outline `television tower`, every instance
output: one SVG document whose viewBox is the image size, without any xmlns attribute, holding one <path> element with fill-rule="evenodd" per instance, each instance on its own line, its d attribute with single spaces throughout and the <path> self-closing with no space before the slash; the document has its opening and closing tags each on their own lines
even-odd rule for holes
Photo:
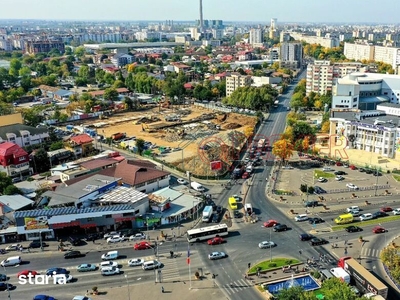
<svg viewBox="0 0 400 300">
<path fill-rule="evenodd" d="M 198 0 L 200 1 L 200 34 L 203 34 L 204 30 L 203 15 L 203 13 L 202 0 Z"/>
</svg>

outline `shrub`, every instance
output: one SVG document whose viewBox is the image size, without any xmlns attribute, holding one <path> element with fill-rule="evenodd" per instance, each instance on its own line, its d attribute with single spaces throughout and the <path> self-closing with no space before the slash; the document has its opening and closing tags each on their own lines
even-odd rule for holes
<svg viewBox="0 0 400 300">
<path fill-rule="evenodd" d="M 292 260 L 287 260 L 286 259 L 285 264 L 289 265 L 292 264 Z"/>
<path fill-rule="evenodd" d="M 268 266 L 272 268 L 272 267 L 276 267 L 278 265 L 275 263 L 270 263 Z"/>
<path fill-rule="evenodd" d="M 318 279 L 322 276 L 321 275 L 318 271 L 314 271 L 316 272 L 312 272 L 314 273 L 312 274 L 314 278 Z"/>
</svg>

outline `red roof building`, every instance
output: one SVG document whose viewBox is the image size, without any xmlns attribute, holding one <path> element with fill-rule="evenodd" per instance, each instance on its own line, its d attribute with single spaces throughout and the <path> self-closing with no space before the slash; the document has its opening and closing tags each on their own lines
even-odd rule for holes
<svg viewBox="0 0 400 300">
<path fill-rule="evenodd" d="M 67 143 L 66 148 L 70 150 L 77 156 L 88 156 L 93 150 L 93 140 L 89 135 L 85 134 L 81 134 L 70 138 Z"/>
<path fill-rule="evenodd" d="M 16 144 L 8 142 L 0 143 L 0 171 L 7 173 L 8 176 L 19 176 L 22 174 L 30 172 L 29 157 L 28 153 L 26 151 Z"/>
</svg>

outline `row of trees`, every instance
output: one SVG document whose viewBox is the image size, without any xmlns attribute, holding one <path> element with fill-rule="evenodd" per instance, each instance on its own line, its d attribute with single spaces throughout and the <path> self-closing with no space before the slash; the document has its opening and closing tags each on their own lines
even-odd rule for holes
<svg viewBox="0 0 400 300">
<path fill-rule="evenodd" d="M 400 257 L 398 254 L 398 249 L 395 247 L 398 245 L 392 245 L 383 249 L 380 255 L 380 258 L 383 264 L 386 266 L 390 273 L 393 279 L 399 284 L 400 284 Z"/>
<path fill-rule="evenodd" d="M 304 43 L 303 46 L 304 46 L 303 51 L 305 55 L 312 57 L 318 60 L 328 60 L 336 62 L 343 61 L 347 60 L 346 59 L 344 55 L 344 42 L 341 42 L 339 46 L 339 47 L 330 48 L 326 48 L 322 46 L 319 44 L 310 44 Z"/>
<path fill-rule="evenodd" d="M 261 87 L 255 87 L 251 86 L 241 87 L 237 88 L 229 97 L 223 99 L 223 103 L 231 106 L 248 109 L 257 110 L 265 110 L 271 107 L 279 92 L 270 85 L 264 85 Z"/>
</svg>

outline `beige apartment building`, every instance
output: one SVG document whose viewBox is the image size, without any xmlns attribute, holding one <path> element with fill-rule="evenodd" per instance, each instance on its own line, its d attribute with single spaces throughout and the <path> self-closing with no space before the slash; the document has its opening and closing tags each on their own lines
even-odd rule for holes
<svg viewBox="0 0 400 300">
<path fill-rule="evenodd" d="M 226 77 L 226 96 L 229 97 L 237 88 L 241 87 L 250 86 L 252 82 L 252 76 L 248 75 L 242 75 L 238 73 L 231 73 L 231 75 Z"/>
<path fill-rule="evenodd" d="M 306 85 L 306 91 L 307 95 L 312 92 L 322 95 L 332 91 L 332 88 L 335 80 L 343 77 L 350 73 L 363 71 L 362 63 L 358 62 L 332 63 L 330 61 L 322 60 L 317 60 L 312 64 L 308 64 L 307 68 Z"/>
</svg>

